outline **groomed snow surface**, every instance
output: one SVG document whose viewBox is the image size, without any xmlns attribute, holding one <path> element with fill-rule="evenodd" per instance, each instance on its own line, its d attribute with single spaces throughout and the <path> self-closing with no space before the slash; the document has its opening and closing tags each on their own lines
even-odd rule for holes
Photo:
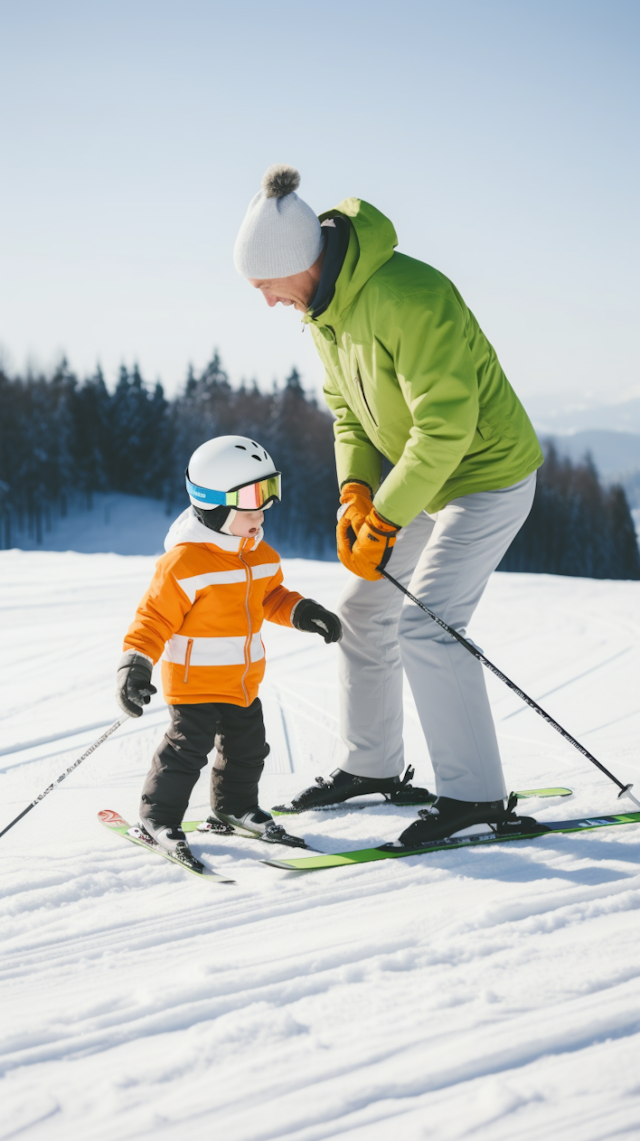
<svg viewBox="0 0 640 1141">
<path fill-rule="evenodd" d="M 157 698 L 140 722 L 129 722 L 0 841 L 3 868 L 2 1061 L 1 1141 L 101 1141 L 198 1136 L 226 1141 L 388 1141 L 639 1138 L 640 1132 L 640 826 L 301 874 L 279 871 L 259 862 L 277 850 L 239 839 L 196 839 L 193 849 L 238 881 L 233 886 L 208 884 L 112 835 L 97 822 L 97 811 L 111 807 L 134 821 L 143 776 L 168 719 Z M 0 828 L 72 762 L 116 715 L 114 675 L 124 631 L 153 571 L 153 557 L 2 551 L 2 735 Z M 618 774 L 639 786 L 640 584 L 496 574 L 469 633 L 484 650 Z M 273 806 L 334 767 L 338 758 L 336 652 L 317 637 L 266 625 L 267 679 L 262 690 L 272 748 L 262 788 L 262 804 Z M 526 802 L 540 820 L 620 811 L 615 788 L 492 677 L 489 682 L 510 788 L 568 784 L 576 793 L 568 800 Z M 330 852 L 395 838 L 415 811 L 381 808 L 303 815 L 288 826 Z M 334 606 L 346 574 L 339 565 L 292 561 L 285 565 L 287 584 Z M 407 696 L 407 756 L 420 783 L 433 784 L 411 700 Z M 199 819 L 207 810 L 207 776 L 195 789 L 190 816 Z"/>
</svg>

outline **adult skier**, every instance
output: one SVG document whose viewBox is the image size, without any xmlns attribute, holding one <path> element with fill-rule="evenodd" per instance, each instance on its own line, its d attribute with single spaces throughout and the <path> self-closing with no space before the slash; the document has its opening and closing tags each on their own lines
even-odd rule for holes
<svg viewBox="0 0 640 1141">
<path fill-rule="evenodd" d="M 268 453 L 256 441 L 240 436 L 222 436 L 207 441 L 192 454 L 187 471 L 186 485 L 191 505 L 172 524 L 150 586 L 124 639 L 124 654 L 118 668 L 117 697 L 123 710 L 138 718 L 156 689 L 151 683 L 153 666 L 162 655 L 163 694 L 170 709 L 171 725 L 155 754 L 142 791 L 139 825 L 167 852 L 191 856 L 181 826 L 193 787 L 215 746 L 216 754 L 211 776 L 211 823 L 222 822 L 277 841 L 282 830 L 258 804 L 258 783 L 269 751 L 258 689 L 265 672 L 265 653 L 260 634 L 263 619 L 322 636 L 327 644 L 341 637 L 339 618 L 316 602 L 284 588 L 278 553 L 263 541 L 264 511 L 281 498 L 281 477 Z"/>
<path fill-rule="evenodd" d="M 508 813 L 504 775 L 481 665 L 379 574 L 383 567 L 448 623 L 464 633 L 488 580 L 529 513 L 535 491 L 535 472 L 544 459 L 531 423 L 505 375 L 494 350 L 452 282 L 435 268 L 395 251 L 397 237 L 391 221 L 361 198 L 348 198 L 319 218 L 295 192 L 301 178 L 293 167 L 277 165 L 267 171 L 240 228 L 234 252 L 236 268 L 272 307 L 279 303 L 301 311 L 325 367 L 325 398 L 335 417 L 335 448 L 342 511 L 337 530 L 338 555 L 353 576 L 338 606 L 344 633 L 340 648 L 341 729 L 345 750 L 338 769 L 293 800 L 298 809 L 343 801 L 366 792 L 397 793 L 403 768 L 402 713 L 403 668 L 411 687 L 435 772 L 437 799 L 427 815 L 410 826 L 401 838 L 412 845 L 442 837 L 475 823 L 500 824 Z M 381 481 L 383 456 L 394 466 Z"/>
</svg>

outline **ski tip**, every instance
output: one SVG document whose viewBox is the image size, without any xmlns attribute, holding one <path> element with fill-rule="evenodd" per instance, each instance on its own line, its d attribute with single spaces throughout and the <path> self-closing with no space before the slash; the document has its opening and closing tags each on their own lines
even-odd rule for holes
<svg viewBox="0 0 640 1141">
<path fill-rule="evenodd" d="M 113 810 L 100 810 L 97 815 L 101 823 L 111 827 L 120 827 L 124 826 L 129 827 L 128 822 L 124 820 L 120 814 Z"/>
<path fill-rule="evenodd" d="M 515 794 L 518 798 L 533 798 L 537 797 L 548 798 L 556 796 L 561 797 L 565 797 L 573 795 L 573 789 L 562 787 L 550 787 L 548 788 L 538 788 L 517 790 Z"/>
</svg>

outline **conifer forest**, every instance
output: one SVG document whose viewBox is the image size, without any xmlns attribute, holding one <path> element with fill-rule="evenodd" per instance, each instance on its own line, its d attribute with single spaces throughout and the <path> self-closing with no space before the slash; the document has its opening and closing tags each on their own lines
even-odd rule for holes
<svg viewBox="0 0 640 1141">
<path fill-rule="evenodd" d="M 266 393 L 255 385 L 232 386 L 217 351 L 200 375 L 190 368 L 183 389 L 172 401 L 166 398 L 161 384 L 147 385 L 138 368 L 121 367 L 116 387 L 110 392 L 101 371 L 80 381 L 63 360 L 51 375 L 10 376 L 0 369 L 0 548 L 19 546 L 19 531 L 28 525 L 46 547 L 45 534 L 54 516 L 61 516 L 81 500 L 89 508 L 95 492 L 116 491 L 164 500 L 168 516 L 177 514 L 187 503 L 183 478 L 190 454 L 205 440 L 215 435 L 235 433 L 257 438 L 272 455 L 283 475 L 283 500 L 269 521 L 269 537 L 282 553 L 327 559 L 335 556 L 334 532 L 338 495 L 333 454 L 332 416 L 304 387 L 297 369 Z M 504 558 L 499 569 L 610 579 L 640 579 L 640 556 L 633 521 L 623 487 L 603 485 L 589 456 L 577 464 L 562 458 L 551 444 L 545 446 L 546 460 L 538 475 L 538 487 L 531 515 Z"/>
</svg>

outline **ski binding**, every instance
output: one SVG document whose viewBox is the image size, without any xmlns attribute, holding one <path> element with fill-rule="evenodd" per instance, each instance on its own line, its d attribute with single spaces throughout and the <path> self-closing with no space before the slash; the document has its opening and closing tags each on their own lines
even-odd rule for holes
<svg viewBox="0 0 640 1141">
<path fill-rule="evenodd" d="M 98 820 L 111 831 L 121 836 L 125 839 L 146 849 L 172 862 L 203 879 L 220 883 L 234 883 L 235 881 L 212 870 L 194 856 L 186 844 L 184 853 L 170 853 L 161 848 L 149 834 L 137 825 L 132 825 L 121 817 L 118 813 L 112 810 L 104 810 L 98 813 Z"/>
</svg>

